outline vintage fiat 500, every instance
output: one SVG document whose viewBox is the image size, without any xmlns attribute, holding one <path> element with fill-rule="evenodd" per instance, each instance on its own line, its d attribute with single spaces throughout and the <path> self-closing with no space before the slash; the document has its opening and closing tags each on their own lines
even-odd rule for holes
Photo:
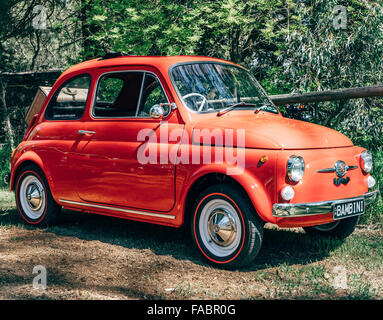
<svg viewBox="0 0 383 320">
<path fill-rule="evenodd" d="M 197 248 L 208 261 L 217 266 L 236 268 L 250 264 L 258 253 L 262 243 L 264 223 L 268 222 L 283 227 L 303 227 L 307 232 L 343 238 L 352 233 L 367 205 L 375 201 L 378 191 L 373 189 L 376 180 L 369 173 L 372 167 L 372 153 L 355 145 L 341 133 L 319 125 L 283 117 L 254 77 L 244 68 L 231 62 L 207 57 L 189 56 L 156 57 L 144 56 L 129 56 L 111 53 L 104 57 L 81 63 L 66 70 L 55 83 L 40 111 L 31 122 L 23 140 L 13 153 L 11 159 L 10 188 L 15 191 L 17 205 L 21 217 L 28 224 L 42 226 L 53 224 L 61 207 L 69 209 L 176 227 L 188 225 Z"/>
</svg>

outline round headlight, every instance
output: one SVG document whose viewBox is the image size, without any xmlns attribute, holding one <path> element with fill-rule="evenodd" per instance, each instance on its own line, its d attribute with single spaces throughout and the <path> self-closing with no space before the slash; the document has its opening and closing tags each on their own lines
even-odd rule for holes
<svg viewBox="0 0 383 320">
<path fill-rule="evenodd" d="M 372 168 L 373 162 L 372 158 L 372 154 L 368 151 L 363 151 L 361 155 L 360 165 L 363 171 L 366 173 L 370 172 Z"/>
<path fill-rule="evenodd" d="M 299 182 L 303 177 L 305 165 L 303 158 L 299 156 L 291 156 L 288 161 L 287 164 L 287 175 L 290 180 L 294 182 Z"/>
</svg>

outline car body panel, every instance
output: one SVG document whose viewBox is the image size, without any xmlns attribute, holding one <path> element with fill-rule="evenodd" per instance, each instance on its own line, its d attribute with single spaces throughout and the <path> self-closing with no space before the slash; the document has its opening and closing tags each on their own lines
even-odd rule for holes
<svg viewBox="0 0 383 320">
<path fill-rule="evenodd" d="M 253 110 L 235 110 L 220 117 L 214 116 L 211 118 L 197 122 L 193 129 L 207 129 L 212 130 L 217 129 L 229 129 L 238 130 L 242 128 L 245 130 L 246 138 L 246 148 L 271 149 L 289 149 L 293 150 L 302 149 L 316 149 L 346 147 L 353 146 L 351 140 L 342 134 L 334 130 L 315 124 L 283 117 L 272 113 L 262 112 L 255 114 Z M 200 143 L 203 141 L 194 141 Z"/>
<path fill-rule="evenodd" d="M 23 141 L 17 148 L 11 160 L 11 189 L 15 186 L 14 179 L 18 169 L 26 161 L 33 161 L 45 172 L 54 199 L 62 206 L 71 209 L 178 227 L 184 223 L 187 197 L 194 183 L 206 175 L 217 173 L 229 176 L 237 182 L 247 194 L 262 220 L 287 227 L 316 225 L 333 221 L 331 213 L 318 216 L 291 218 L 277 218 L 272 215 L 272 204 L 286 202 L 280 196 L 280 190 L 287 185 L 292 185 L 296 193 L 291 203 L 339 199 L 361 195 L 368 191 L 366 180 L 369 175 L 362 172 L 359 166 L 360 155 L 365 149 L 356 146 L 344 135 L 334 130 L 306 122 L 284 118 L 280 113 L 274 114 L 262 111 L 246 110 L 233 110 L 218 117 L 216 112 L 196 113 L 186 108 L 172 83 L 170 71 L 176 64 L 202 62 L 235 64 L 228 61 L 206 57 L 183 56 L 169 57 L 152 57 L 127 56 L 110 59 L 94 59 L 71 67 L 58 78 L 46 100 L 34 124 L 28 130 Z M 136 70 L 154 73 L 160 81 L 170 103 L 174 103 L 177 107 L 164 119 L 150 119 L 125 118 L 101 119 L 92 116 L 91 110 L 99 77 L 106 72 L 125 71 Z M 79 120 L 46 120 L 45 110 L 55 91 L 68 79 L 85 73 L 90 75 L 92 80 L 84 114 Z M 213 161 L 205 164 L 203 156 L 207 152 L 213 155 L 227 150 L 227 141 L 212 140 L 207 142 L 197 132 L 203 130 L 210 132 L 217 129 L 233 132 L 231 149 L 235 152 L 243 152 L 246 162 L 242 164 L 226 158 L 221 162 Z M 305 175 L 299 183 L 292 183 L 286 177 L 286 162 L 290 155 L 301 155 L 305 161 Z M 317 173 L 320 169 L 332 167 L 338 159 L 358 168 L 347 173 L 350 180 L 348 184 L 334 185 L 335 173 Z M 157 147 L 158 154 L 167 158 L 161 163 L 143 164 L 137 161 L 138 152 L 153 146 Z M 157 136 L 156 140 L 138 140 L 138 134 L 146 129 Z M 192 148 L 198 149 L 198 162 L 193 161 Z M 79 130 L 95 131 L 93 135 L 79 135 Z M 243 129 L 246 141 L 238 142 Z M 166 141 L 159 140 L 164 127 Z"/>
</svg>

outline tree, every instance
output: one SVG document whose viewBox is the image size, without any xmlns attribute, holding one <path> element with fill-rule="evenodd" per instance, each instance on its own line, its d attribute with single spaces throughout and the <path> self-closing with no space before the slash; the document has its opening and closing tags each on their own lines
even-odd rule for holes
<svg viewBox="0 0 383 320">
<path fill-rule="evenodd" d="M 79 61 L 79 54 L 81 46 L 81 30 L 80 26 L 81 22 L 78 18 L 80 5 L 79 0 L 33 0 L 29 1 L 19 0 L 15 0 L 7 1 L 1 0 L 0 4 L 0 8 L 2 23 L 0 29 L 0 60 L 2 63 L 0 67 L 0 71 L 11 72 L 48 69 L 51 68 L 62 68 Z"/>
<path fill-rule="evenodd" d="M 383 14 L 382 1 L 353 1 L 318 0 L 294 5 L 289 14 L 301 17 L 294 22 L 293 29 L 286 38 L 284 42 L 279 42 L 278 58 L 264 84 L 271 91 L 282 93 L 281 88 L 290 88 L 290 92 L 305 92 L 373 85 L 382 83 L 383 62 L 381 58 L 383 54 L 383 35 L 381 31 L 383 27 Z M 314 106 L 314 121 L 331 127 L 346 133 L 356 143 L 372 149 L 382 148 L 383 112 L 382 99 L 373 99 L 359 99 L 319 104 Z M 340 19 L 344 19 L 344 25 L 340 27 Z"/>
</svg>

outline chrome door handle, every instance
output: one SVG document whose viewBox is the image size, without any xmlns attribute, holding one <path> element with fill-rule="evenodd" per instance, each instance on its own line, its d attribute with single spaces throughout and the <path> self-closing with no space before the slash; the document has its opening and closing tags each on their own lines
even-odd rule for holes
<svg viewBox="0 0 383 320">
<path fill-rule="evenodd" d="M 93 135 L 97 132 L 94 131 L 84 130 L 78 130 L 78 133 L 81 135 L 87 135 L 85 134 Z"/>
</svg>

